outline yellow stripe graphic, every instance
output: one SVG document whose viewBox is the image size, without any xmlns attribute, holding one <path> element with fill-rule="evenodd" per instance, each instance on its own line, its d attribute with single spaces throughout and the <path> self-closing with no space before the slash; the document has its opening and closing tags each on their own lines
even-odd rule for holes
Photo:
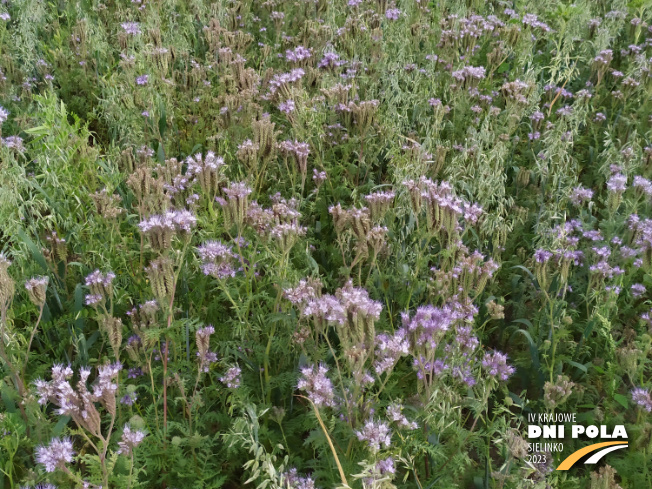
<svg viewBox="0 0 652 489">
<path fill-rule="evenodd" d="M 628 443 L 624 441 L 614 441 L 612 442 L 603 442 L 587 446 L 577 451 L 570 455 L 558 466 L 556 470 L 564 471 L 569 469 L 580 459 L 587 454 L 594 451 L 604 447 L 616 445 L 625 445 Z"/>
</svg>

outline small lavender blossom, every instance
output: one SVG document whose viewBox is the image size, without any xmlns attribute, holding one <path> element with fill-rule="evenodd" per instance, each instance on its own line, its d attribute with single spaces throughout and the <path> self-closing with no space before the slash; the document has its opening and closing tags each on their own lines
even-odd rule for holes
<svg viewBox="0 0 652 489">
<path fill-rule="evenodd" d="M 384 447 L 388 449 L 391 444 L 391 431 L 388 425 L 384 421 L 370 419 L 366 422 L 362 430 L 355 431 L 358 440 L 367 442 L 370 449 L 374 454 Z"/>
<path fill-rule="evenodd" d="M 573 204 L 577 206 L 581 205 L 583 202 L 590 201 L 593 196 L 593 190 L 589 189 L 582 186 L 577 187 L 573 188 L 572 193 L 570 199 Z"/>
<path fill-rule="evenodd" d="M 486 68 L 481 66 L 477 67 L 470 66 L 466 66 L 461 69 L 453 72 L 452 73 L 452 77 L 459 82 L 464 83 L 468 83 L 470 82 L 484 79 L 486 76 Z"/>
<path fill-rule="evenodd" d="M 386 411 L 386 415 L 389 420 L 398 424 L 400 427 L 413 430 L 419 426 L 414 422 L 410 422 L 402 413 L 403 406 L 398 403 L 392 403 L 387 407 Z"/>
<path fill-rule="evenodd" d="M 631 391 L 631 395 L 634 402 L 636 404 L 649 413 L 652 412 L 652 399 L 649 391 L 642 388 L 636 388 Z"/>
<path fill-rule="evenodd" d="M 6 121 L 8 117 L 9 113 L 9 111 L 8 111 L 1 106 L 0 107 L 0 125 Z"/>
<path fill-rule="evenodd" d="M 627 177 L 620 173 L 616 173 L 610 177 L 610 178 L 607 182 L 607 189 L 612 192 L 623 192 L 626 190 L 627 182 Z"/>
<path fill-rule="evenodd" d="M 293 100 L 289 99 L 285 101 L 280 103 L 278 107 L 280 111 L 286 114 L 289 114 L 295 111 L 296 107 L 295 103 Z"/>
<path fill-rule="evenodd" d="M 377 471 L 378 471 L 380 475 L 391 474 L 395 474 L 396 471 L 394 459 L 391 457 L 387 457 L 386 459 L 382 459 L 377 462 L 375 467 Z"/>
<path fill-rule="evenodd" d="M 121 24 L 121 26 L 125 33 L 129 35 L 138 35 L 141 33 L 140 24 L 137 22 L 126 22 Z"/>
<path fill-rule="evenodd" d="M 482 367 L 489 376 L 505 381 L 514 373 L 515 369 L 507 364 L 507 357 L 504 353 L 497 352 L 486 353 L 482 361 Z"/>
<path fill-rule="evenodd" d="M 138 76 L 136 79 L 136 84 L 139 85 L 144 86 L 142 85 L 147 85 L 149 80 L 149 75 L 145 74 L 144 75 Z"/>
<path fill-rule="evenodd" d="M 470 204 L 466 202 L 462 203 L 463 209 L 463 217 L 469 224 L 474 225 L 476 224 L 484 212 L 482 207 L 476 203 Z"/>
<path fill-rule="evenodd" d="M 122 437 L 120 442 L 118 442 L 119 449 L 116 453 L 126 455 L 131 455 L 134 448 L 135 448 L 143 441 L 146 436 L 145 432 L 138 430 L 132 430 L 128 424 L 124 426 Z"/>
<path fill-rule="evenodd" d="M 631 286 L 631 291 L 632 297 L 637 298 L 641 297 L 646 291 L 646 287 L 640 283 L 636 283 Z"/>
<path fill-rule="evenodd" d="M 131 368 L 128 370 L 128 374 L 127 378 L 130 379 L 135 379 L 139 377 L 144 375 L 142 368 L 137 367 L 135 368 Z"/>
<path fill-rule="evenodd" d="M 228 369 L 224 376 L 221 377 L 220 380 L 222 383 L 226 384 L 228 388 L 232 388 L 234 389 L 239 387 L 241 382 L 241 370 L 237 365 Z"/>
<path fill-rule="evenodd" d="M 356 320 L 357 317 L 379 319 L 383 306 L 379 301 L 375 301 L 370 298 L 368 292 L 363 288 L 353 287 L 351 279 L 343 287 L 335 292 L 342 305 L 352 317 Z"/>
<path fill-rule="evenodd" d="M 326 52 L 321 60 L 318 65 L 318 68 L 333 68 L 339 66 L 344 63 L 340 60 L 340 56 L 336 53 L 332 52 Z"/>
<path fill-rule="evenodd" d="M 135 392 L 125 394 L 120 400 L 120 403 L 124 405 L 133 406 L 136 401 L 137 401 L 138 397 L 137 393 Z"/>
<path fill-rule="evenodd" d="M 70 438 L 64 438 L 62 439 L 52 439 L 48 446 L 38 446 L 36 449 L 36 453 L 35 458 L 37 463 L 44 465 L 46 472 L 53 472 L 58 468 L 63 469 L 66 463 L 71 463 L 73 460 L 74 451 L 72 442 Z"/>
<path fill-rule="evenodd" d="M 297 46 L 295 49 L 286 51 L 286 60 L 289 62 L 297 63 L 306 59 L 310 58 L 312 55 L 310 49 L 306 48 L 303 46 Z"/>
<path fill-rule="evenodd" d="M 374 369 L 377 375 L 379 375 L 393 368 L 400 357 L 409 354 L 409 342 L 407 338 L 405 329 L 401 328 L 392 336 L 385 333 L 378 334 L 376 338 L 376 356 L 374 364 Z"/>
<path fill-rule="evenodd" d="M 311 477 L 307 476 L 304 477 L 299 475 L 296 468 L 293 468 L 288 471 L 281 474 L 281 476 L 283 483 L 283 488 L 292 489 L 315 489 L 314 481 Z"/>
<path fill-rule="evenodd" d="M 98 294 L 89 294 L 85 296 L 85 304 L 88 306 L 95 306 L 99 304 L 103 301 L 103 296 Z"/>
<path fill-rule="evenodd" d="M 220 241 L 208 241 L 196 249 L 202 262 L 202 270 L 205 275 L 210 275 L 219 279 L 224 279 L 230 277 L 235 277 L 236 271 L 234 264 L 238 255 L 232 251 L 232 247 L 224 244 Z"/>
<path fill-rule="evenodd" d="M 85 278 L 85 285 L 90 288 L 92 292 L 109 294 L 111 290 L 113 280 L 117 277 L 114 273 L 110 271 L 105 274 L 103 274 L 97 269 Z"/>
<path fill-rule="evenodd" d="M 301 369 L 302 376 L 297 384 L 297 388 L 306 392 L 308 397 L 316 407 L 335 407 L 335 396 L 332 382 L 326 375 L 329 369 L 322 364 L 315 366 L 306 366 Z"/>
<path fill-rule="evenodd" d="M 652 196 L 652 182 L 649 180 L 638 175 L 634 177 L 634 180 L 632 186 L 639 189 L 648 196 Z"/>
<path fill-rule="evenodd" d="M 318 172 L 317 169 L 313 169 L 313 180 L 318 189 L 323 183 L 323 182 L 327 180 L 327 175 L 325 171 Z"/>
<path fill-rule="evenodd" d="M 548 262 L 553 255 L 553 253 L 549 251 L 543 249 L 539 249 L 535 251 L 534 257 L 536 262 L 539 263 L 544 263 Z"/>
<path fill-rule="evenodd" d="M 46 277 L 35 277 L 28 280 L 25 284 L 25 289 L 28 291 L 30 299 L 33 303 L 39 307 L 45 304 L 47 287 L 49 282 L 49 277 L 45 276 Z"/>
<path fill-rule="evenodd" d="M 210 338 L 213 333 L 214 335 L 215 330 L 213 326 L 210 325 L 203 328 L 198 329 L 196 333 L 196 342 L 198 350 L 197 352 L 197 356 L 199 360 L 199 368 L 201 372 L 207 373 L 211 364 L 217 362 L 217 353 L 210 351 Z"/>
<path fill-rule="evenodd" d="M 387 19 L 394 21 L 399 19 L 401 12 L 399 9 L 395 8 L 389 8 L 388 10 L 387 8 L 385 15 Z"/>
</svg>

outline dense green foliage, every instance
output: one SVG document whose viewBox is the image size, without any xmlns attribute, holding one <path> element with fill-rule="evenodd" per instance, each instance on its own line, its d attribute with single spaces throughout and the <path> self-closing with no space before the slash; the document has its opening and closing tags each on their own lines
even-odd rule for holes
<svg viewBox="0 0 652 489">
<path fill-rule="evenodd" d="M 0 10 L 0 487 L 207 488 L 586 488 L 652 488 L 652 182 L 652 6 L 646 1 L 484 1 L 286 0 L 209 2 L 202 0 L 8 1 Z M 612 453 L 597 466 L 580 464 L 567 472 L 553 470 L 569 453 L 597 440 L 567 438 L 563 452 L 542 452 L 538 465 L 527 452 L 527 414 L 576 412 L 579 423 L 626 426 L 629 448 Z"/>
</svg>

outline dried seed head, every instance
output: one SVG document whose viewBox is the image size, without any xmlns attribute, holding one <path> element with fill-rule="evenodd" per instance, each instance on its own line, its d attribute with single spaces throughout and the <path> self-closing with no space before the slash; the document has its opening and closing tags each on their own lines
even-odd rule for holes
<svg viewBox="0 0 652 489">
<path fill-rule="evenodd" d="M 149 279 L 153 294 L 159 303 L 165 304 L 169 304 L 174 292 L 174 272 L 172 259 L 162 256 L 152 261 L 149 266 L 144 269 Z"/>
<path fill-rule="evenodd" d="M 95 204 L 97 213 L 107 219 L 113 219 L 125 211 L 123 209 L 118 206 L 122 202 L 122 198 L 119 195 L 109 194 L 106 188 L 105 188 L 100 191 L 93 194 L 91 196 Z"/>
<path fill-rule="evenodd" d="M 119 359 L 120 348 L 122 341 L 122 323 L 121 319 L 110 316 L 102 316 L 100 323 L 103 330 L 107 336 L 112 347 L 115 359 Z"/>
<path fill-rule="evenodd" d="M 0 310 L 2 313 L 2 317 L 4 318 L 12 302 L 15 291 L 15 284 L 8 272 L 8 269 L 11 264 L 11 262 L 5 255 L 0 253 Z"/>
<path fill-rule="evenodd" d="M 254 134 L 254 142 L 258 147 L 260 152 L 259 155 L 264 162 L 272 159 L 276 156 L 276 140 L 275 123 L 271 122 L 269 115 L 251 123 Z"/>
</svg>

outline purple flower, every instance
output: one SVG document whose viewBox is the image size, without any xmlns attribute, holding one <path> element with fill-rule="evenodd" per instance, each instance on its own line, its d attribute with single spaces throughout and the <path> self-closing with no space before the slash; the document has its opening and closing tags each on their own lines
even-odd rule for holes
<svg viewBox="0 0 652 489">
<path fill-rule="evenodd" d="M 486 353 L 482 361 L 482 367 L 489 376 L 505 381 L 514 373 L 515 369 L 507 364 L 507 358 L 505 354 L 498 352 L 491 353 Z"/>
<path fill-rule="evenodd" d="M 652 196 L 652 182 L 649 180 L 637 175 L 634 177 L 633 186 L 635 188 L 640 188 L 642 192 L 648 196 Z"/>
<path fill-rule="evenodd" d="M 128 393 L 121 398 L 120 401 L 121 404 L 131 406 L 135 403 L 138 398 L 138 396 L 136 392 L 130 392 L 132 393 Z"/>
<path fill-rule="evenodd" d="M 636 388 L 631 391 L 632 401 L 649 413 L 652 412 L 652 399 L 649 391 L 642 388 Z"/>
<path fill-rule="evenodd" d="M 386 415 L 389 420 L 398 424 L 400 427 L 408 429 L 415 429 L 419 426 L 414 422 L 408 421 L 406 417 L 402 413 L 403 406 L 398 403 L 392 403 L 387 407 L 386 411 Z"/>
<path fill-rule="evenodd" d="M 589 189 L 582 186 L 579 186 L 574 188 L 570 197 L 571 202 L 575 205 L 578 206 L 585 202 L 590 200 L 593 196 L 593 190 Z"/>
<path fill-rule="evenodd" d="M 295 111 L 296 108 L 295 103 L 293 100 L 290 99 L 280 103 L 278 107 L 280 111 L 286 114 L 289 114 Z"/>
<path fill-rule="evenodd" d="M 107 290 L 111 287 L 112 283 L 116 276 L 113 272 L 107 272 L 106 274 L 102 274 L 99 270 L 95 270 L 85 278 L 85 285 L 90 288 L 96 287 L 101 290 L 102 289 Z"/>
<path fill-rule="evenodd" d="M 224 376 L 221 377 L 220 380 L 222 383 L 226 384 L 228 388 L 232 388 L 234 389 L 240 387 L 241 377 L 241 370 L 237 365 L 228 369 Z"/>
<path fill-rule="evenodd" d="M 451 309 L 447 307 L 440 308 L 430 305 L 418 307 L 414 315 L 411 319 L 407 313 L 402 314 L 403 327 L 412 337 L 416 345 L 427 345 L 431 348 L 435 348 L 446 331 L 448 331 L 452 325 L 454 320 Z"/>
<path fill-rule="evenodd" d="M 121 26 L 126 34 L 131 35 L 139 35 L 141 32 L 140 28 L 140 24 L 137 22 L 126 22 L 121 24 Z"/>
<path fill-rule="evenodd" d="M 452 77 L 459 82 L 465 83 L 466 82 L 484 79 L 486 75 L 486 71 L 485 67 L 479 66 L 481 67 L 466 66 L 459 70 L 452 72 Z"/>
<path fill-rule="evenodd" d="M 391 456 L 384 459 L 382 459 L 377 462 L 375 467 L 377 471 L 378 471 L 380 475 L 389 474 L 393 474 L 396 472 L 395 467 L 394 460 Z"/>
<path fill-rule="evenodd" d="M 64 438 L 62 439 L 52 439 L 48 446 L 38 446 L 36 449 L 36 462 L 45 466 L 46 472 L 53 472 L 58 468 L 64 468 L 66 463 L 71 463 L 73 460 L 74 451 L 72 442 L 70 438 Z"/>
<path fill-rule="evenodd" d="M 400 328 L 393 336 L 385 333 L 378 334 L 376 338 L 376 356 L 374 365 L 377 376 L 393 368 L 400 357 L 409 353 L 409 342 L 406 337 L 406 332 L 404 328 Z"/>
<path fill-rule="evenodd" d="M 479 204 L 475 203 L 471 204 L 465 202 L 462 204 L 463 210 L 463 214 L 464 218 L 469 224 L 474 225 L 476 224 L 484 212 L 483 208 Z"/>
<path fill-rule="evenodd" d="M 318 65 L 319 68 L 332 68 L 337 67 L 343 64 L 345 62 L 340 61 L 340 57 L 337 53 L 331 52 L 326 52 Z"/>
<path fill-rule="evenodd" d="M 297 388 L 306 392 L 307 396 L 316 407 L 335 407 L 335 396 L 332 382 L 326 375 L 329 369 L 322 364 L 315 366 L 308 366 L 301 368 L 301 372 L 302 376 L 297 384 Z"/>
<path fill-rule="evenodd" d="M 310 50 L 302 46 L 298 46 L 293 50 L 286 50 L 286 60 L 290 62 L 296 63 L 302 61 L 311 57 L 312 55 Z"/>
<path fill-rule="evenodd" d="M 199 256 L 203 263 L 202 270 L 205 275 L 210 275 L 216 278 L 222 279 L 235 276 L 236 272 L 234 265 L 235 259 L 239 256 L 231 251 L 232 247 L 224 244 L 220 241 L 208 241 L 197 248 Z"/>
<path fill-rule="evenodd" d="M 547 263 L 553 255 L 553 253 L 549 251 L 543 249 L 539 249 L 534 252 L 534 257 L 537 263 Z"/>
<path fill-rule="evenodd" d="M 646 287 L 640 283 L 636 283 L 631 286 L 631 291 L 632 295 L 634 298 L 638 298 L 642 296 L 646 291 Z"/>
<path fill-rule="evenodd" d="M 128 370 L 128 374 L 127 378 L 130 379 L 134 379 L 144 375 L 144 374 L 141 368 L 137 367 L 138 368 L 131 368 Z"/>
<path fill-rule="evenodd" d="M 610 178 L 607 182 L 607 189 L 612 192 L 623 192 L 626 190 L 627 180 L 626 176 L 620 173 L 616 173 L 610 177 Z"/>
<path fill-rule="evenodd" d="M 93 306 L 97 305 L 103 301 L 103 296 L 98 294 L 89 294 L 85 296 L 85 304 L 88 306 Z"/>
<path fill-rule="evenodd" d="M 325 171 L 318 172 L 317 169 L 313 169 L 313 177 L 312 177 L 314 182 L 317 187 L 320 187 L 323 182 L 327 180 L 327 175 Z"/>
<path fill-rule="evenodd" d="M 136 84 L 139 85 L 148 85 L 149 75 L 145 74 L 145 75 L 138 76 L 136 79 Z"/>
<path fill-rule="evenodd" d="M 146 433 L 142 431 L 136 430 L 132 430 L 128 424 L 124 426 L 122 437 L 120 442 L 118 442 L 119 449 L 116 453 L 126 455 L 131 455 L 134 448 L 135 448 L 145 439 Z"/>
<path fill-rule="evenodd" d="M 196 331 L 196 344 L 198 349 L 197 356 L 199 359 L 199 368 L 201 372 L 207 373 L 211 364 L 217 362 L 217 353 L 210 351 L 210 338 L 213 333 L 214 335 L 215 330 L 213 326 L 209 325 Z"/>
<path fill-rule="evenodd" d="M 299 475 L 296 468 L 292 468 L 292 469 L 288 471 L 281 474 L 282 480 L 282 487 L 289 489 L 315 489 L 314 481 L 310 476 L 303 477 Z"/>
<path fill-rule="evenodd" d="M 385 15 L 387 19 L 394 21 L 399 19 L 401 12 L 399 9 L 395 8 L 389 8 L 388 10 L 387 8 Z"/>
<path fill-rule="evenodd" d="M 366 422 L 362 430 L 355 431 L 358 440 L 367 442 L 370 449 L 375 453 L 379 451 L 382 447 L 389 448 L 391 441 L 391 432 L 388 424 L 382 421 L 370 419 Z"/>
</svg>

